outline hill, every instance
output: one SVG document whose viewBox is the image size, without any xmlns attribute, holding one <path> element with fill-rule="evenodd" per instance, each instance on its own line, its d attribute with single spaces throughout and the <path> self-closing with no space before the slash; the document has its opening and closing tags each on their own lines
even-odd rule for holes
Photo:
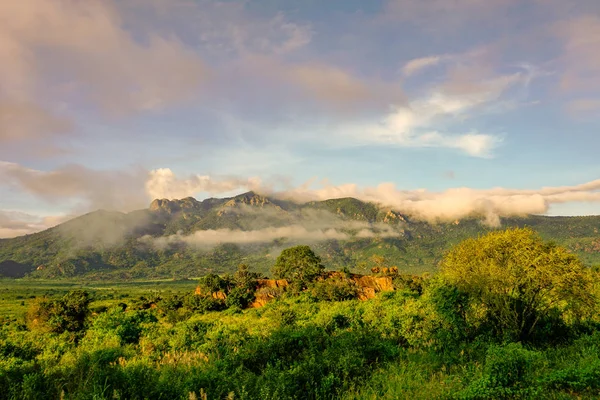
<svg viewBox="0 0 600 400">
<path fill-rule="evenodd" d="M 239 263 L 246 263 L 262 273 L 267 273 L 281 249 L 299 243 L 310 244 L 321 257 L 328 268 L 335 269 L 346 267 L 357 272 L 368 270 L 376 263 L 396 266 L 402 271 L 410 273 L 433 271 L 446 250 L 467 237 L 478 236 L 492 229 L 473 218 L 441 224 L 431 224 L 414 220 L 400 212 L 352 198 L 333 199 L 302 204 L 270 198 L 250 192 L 230 198 L 198 200 L 191 197 L 179 200 L 156 199 L 147 209 L 124 213 L 101 210 L 84 215 L 45 231 L 12 239 L 0 240 L 0 275 L 15 277 L 27 275 L 49 278 L 80 276 L 125 278 L 188 277 L 200 276 L 210 272 L 222 273 L 234 271 Z M 600 216 L 571 217 L 528 216 L 502 219 L 502 227 L 529 226 L 538 231 L 543 238 L 565 246 L 578 255 L 589 265 L 600 264 Z"/>
</svg>

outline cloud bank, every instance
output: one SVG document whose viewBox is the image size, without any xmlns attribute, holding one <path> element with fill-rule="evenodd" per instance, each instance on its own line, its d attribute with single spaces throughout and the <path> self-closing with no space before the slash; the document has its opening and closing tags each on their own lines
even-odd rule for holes
<svg viewBox="0 0 600 400">
<path fill-rule="evenodd" d="M 277 207 L 270 207 L 258 208 L 239 204 L 234 207 L 224 207 L 221 213 L 234 213 L 241 217 L 249 229 L 231 229 L 201 230 L 185 236 L 182 232 L 165 237 L 158 237 L 144 236 L 140 241 L 158 248 L 165 248 L 174 244 L 184 244 L 198 248 L 211 248 L 220 244 L 229 243 L 241 245 L 248 245 L 264 243 L 284 242 L 288 245 L 298 243 L 315 243 L 331 240 L 346 240 L 355 239 L 400 237 L 403 233 L 400 226 L 393 226 L 383 223 L 372 223 L 360 221 L 346 220 L 340 216 L 324 210 L 304 210 L 285 212 Z M 268 226 L 272 223 L 285 226 Z"/>
<path fill-rule="evenodd" d="M 397 188 L 395 184 L 385 183 L 370 187 L 361 187 L 356 184 L 333 185 L 325 183 L 316 188 L 310 183 L 283 190 L 275 190 L 272 186 L 262 185 L 259 180 L 248 180 L 252 185 L 246 183 L 240 184 L 240 180 L 227 180 L 218 182 L 229 190 L 237 184 L 238 191 L 251 190 L 282 199 L 304 202 L 335 198 L 352 197 L 365 201 L 375 202 L 384 207 L 389 207 L 420 220 L 431 222 L 447 222 L 468 217 L 482 217 L 489 225 L 499 225 L 500 217 L 521 216 L 529 214 L 542 214 L 547 213 L 551 205 L 572 202 L 600 202 L 600 179 L 579 185 L 558 187 L 546 187 L 535 190 L 525 190 L 502 188 L 485 189 L 455 188 L 439 192 L 422 189 L 416 190 L 404 190 Z M 180 179 L 173 174 L 164 175 L 164 170 L 159 180 L 150 178 L 151 186 L 155 190 L 168 195 L 170 190 L 174 193 L 193 195 L 207 186 L 197 184 L 201 180 L 197 177 Z"/>
<path fill-rule="evenodd" d="M 574 186 L 545 187 L 538 189 L 514 189 L 504 188 L 476 189 L 461 187 L 440 191 L 432 191 L 424 189 L 404 190 L 391 183 L 363 187 L 353 183 L 335 185 L 325 182 L 317 183 L 310 181 L 298 186 L 293 186 L 281 180 L 265 181 L 258 178 L 216 177 L 205 175 L 178 176 L 168 168 L 147 171 L 141 170 L 125 173 L 118 171 L 99 171 L 86 169 L 80 166 L 71 166 L 47 172 L 30 169 L 12 163 L 0 163 L 0 178 L 15 188 L 45 201 L 74 204 L 71 215 L 102 208 L 113 210 L 128 211 L 147 207 L 154 198 L 176 199 L 203 194 L 217 197 L 231 195 L 251 190 L 278 199 L 304 202 L 349 197 L 376 203 L 385 208 L 393 209 L 416 219 L 434 223 L 447 222 L 469 217 L 482 218 L 487 224 L 497 226 L 501 217 L 518 216 L 547 213 L 552 205 L 577 202 L 600 203 L 600 179 Z M 331 228 L 338 229 L 326 217 L 304 218 L 300 224 L 295 220 L 288 221 L 294 228 L 285 234 L 297 237 L 316 234 L 323 238 L 340 233 L 326 231 Z M 18 218 L 15 213 L 9 219 L 5 214 L 0 225 L 4 237 L 27 233 L 46 227 L 39 217 Z M 260 237 L 270 238 L 284 233 L 270 230 L 255 232 Z M 232 232 L 206 233 L 216 239 L 205 239 L 215 241 Z M 323 220 L 327 225 L 310 225 L 306 221 Z M 246 234 L 241 234 L 239 240 L 243 243 Z M 352 229 L 361 229 L 365 227 L 348 227 Z"/>
</svg>

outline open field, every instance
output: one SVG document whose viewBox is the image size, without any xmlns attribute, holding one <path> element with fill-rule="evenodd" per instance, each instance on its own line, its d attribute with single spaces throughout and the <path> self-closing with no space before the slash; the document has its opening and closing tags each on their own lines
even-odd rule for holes
<svg viewBox="0 0 600 400">
<path fill-rule="evenodd" d="M 120 281 L 101 281 L 79 282 L 74 280 L 0 279 L 0 318 L 14 321 L 24 316 L 28 307 L 38 298 L 44 297 L 53 298 L 58 298 L 73 290 L 80 289 L 84 290 L 90 294 L 92 301 L 90 305 L 91 309 L 104 306 L 108 307 L 121 302 L 127 303 L 141 296 L 153 293 L 159 293 L 165 295 L 188 294 L 194 291 L 198 283 L 196 279 L 182 280 L 171 280 L 167 279 L 157 280 Z"/>
</svg>

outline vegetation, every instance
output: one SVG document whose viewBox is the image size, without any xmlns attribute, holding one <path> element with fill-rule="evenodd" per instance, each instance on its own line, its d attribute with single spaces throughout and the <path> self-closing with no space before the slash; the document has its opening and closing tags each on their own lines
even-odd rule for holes
<svg viewBox="0 0 600 400">
<path fill-rule="evenodd" d="M 563 248 L 544 241 L 531 229 L 508 229 L 462 242 L 445 255 L 438 274 L 413 277 L 382 272 L 366 279 L 392 281 L 396 290 L 381 292 L 366 302 L 356 299 L 363 288 L 349 271 L 304 274 L 303 265 L 310 271 L 321 262 L 307 249 L 291 248 L 277 264 L 305 283 L 305 290 L 278 288 L 280 294 L 262 308 L 246 308 L 265 287 L 265 281 L 242 264 L 233 275 L 209 275 L 199 280 L 199 294 L 192 293 L 196 282 L 161 283 L 159 292 L 141 283 L 107 288 L 89 285 L 86 291 L 65 286 L 51 293 L 48 287 L 38 290 L 9 280 L 12 290 L 3 292 L 6 301 L 22 301 L 22 316 L 5 316 L 0 331 L 0 399 L 126 399 L 403 399 L 530 399 L 598 398 L 600 394 L 600 311 L 597 294 L 600 276 Z M 31 299 L 28 293 L 46 293 Z"/>
<path fill-rule="evenodd" d="M 582 264 L 577 257 L 552 243 L 544 243 L 534 231 L 526 228 L 494 232 L 478 239 L 468 239 L 449 252 L 441 264 L 442 275 L 448 282 L 467 295 L 474 303 L 466 306 L 476 312 L 489 314 L 485 318 L 492 320 L 497 335 L 519 341 L 528 341 L 539 322 L 555 326 L 562 325 L 571 320 L 578 320 L 590 314 L 594 305 L 590 272 Z"/>
<path fill-rule="evenodd" d="M 89 305 L 90 301 L 88 293 L 80 290 L 76 290 L 68 293 L 61 298 L 53 300 L 42 299 L 31 306 L 27 314 L 26 320 L 30 328 L 35 329 L 41 326 L 51 332 L 57 333 L 70 332 L 76 333 L 82 331 L 85 326 L 86 318 L 89 312 Z"/>
<path fill-rule="evenodd" d="M 321 259 L 316 255 L 309 246 L 304 245 L 300 245 L 283 250 L 281 254 L 277 259 L 272 271 L 273 276 L 277 279 L 286 279 L 293 283 L 297 283 L 304 287 L 309 283 L 313 281 L 324 272 L 324 267 L 321 263 Z"/>
</svg>

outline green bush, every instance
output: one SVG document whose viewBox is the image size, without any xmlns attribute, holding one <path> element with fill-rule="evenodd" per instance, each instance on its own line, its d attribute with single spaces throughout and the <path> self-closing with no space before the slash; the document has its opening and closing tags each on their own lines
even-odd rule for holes
<svg viewBox="0 0 600 400">
<path fill-rule="evenodd" d="M 310 289 L 312 296 L 321 301 L 339 301 L 350 300 L 356 298 L 358 293 L 358 287 L 354 282 L 346 279 L 326 279 L 314 283 Z"/>
<path fill-rule="evenodd" d="M 226 308 L 225 302 L 222 300 L 213 298 L 212 296 L 198 295 L 193 294 L 185 297 L 184 302 L 184 306 L 188 309 L 196 313 L 203 313 L 211 311 L 218 311 L 222 310 Z"/>
<path fill-rule="evenodd" d="M 243 287 L 235 287 L 229 291 L 226 298 L 225 303 L 227 307 L 237 307 L 243 309 L 247 307 L 254 299 L 254 294 L 247 289 Z"/>
<path fill-rule="evenodd" d="M 225 290 L 227 283 L 223 278 L 216 274 L 207 274 L 199 280 L 199 285 L 203 293 L 207 295 L 220 291 Z"/>
<path fill-rule="evenodd" d="M 441 273 L 444 278 L 462 292 L 467 293 L 474 304 L 484 310 L 496 336 L 504 340 L 533 342 L 538 324 L 555 316 L 566 325 L 576 324 L 590 316 L 597 301 L 590 272 L 577 257 L 564 248 L 543 241 L 538 234 L 529 228 L 495 231 L 476 239 L 467 239 L 448 252 L 441 264 Z"/>
<path fill-rule="evenodd" d="M 539 397 L 542 392 L 542 388 L 536 384 L 531 375 L 541 358 L 540 352 L 528 350 L 518 343 L 511 343 L 503 346 L 492 346 L 488 349 L 482 376 L 473 382 L 463 391 L 458 394 L 456 398 L 465 399 L 514 399 L 519 398 L 526 399 Z"/>
<path fill-rule="evenodd" d="M 143 323 L 153 323 L 158 321 L 156 317 L 151 312 L 145 311 L 124 311 L 120 308 L 114 308 L 100 315 L 94 319 L 93 324 L 87 335 L 95 335 L 102 339 L 108 335 L 114 335 L 118 338 L 121 345 L 138 343 L 141 334 L 143 330 Z"/>
<path fill-rule="evenodd" d="M 77 290 L 68 293 L 61 298 L 56 300 L 42 299 L 35 302 L 29 309 L 26 317 L 28 324 L 31 328 L 40 328 L 55 333 L 72 332 L 76 333 L 85 329 L 86 318 L 89 313 L 89 306 L 90 300 L 88 292 Z"/>
</svg>

